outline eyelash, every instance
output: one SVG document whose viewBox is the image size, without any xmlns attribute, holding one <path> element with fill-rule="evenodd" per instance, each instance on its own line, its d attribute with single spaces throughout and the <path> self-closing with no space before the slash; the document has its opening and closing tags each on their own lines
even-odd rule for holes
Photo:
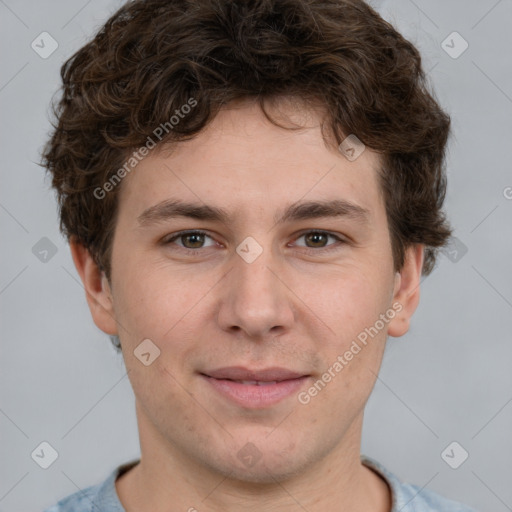
<svg viewBox="0 0 512 512">
<path fill-rule="evenodd" d="M 345 245 L 349 243 L 348 241 L 338 236 L 331 232 L 322 230 L 306 230 L 308 231 L 301 232 L 294 241 L 297 240 L 305 235 L 313 233 L 329 236 L 337 240 L 340 244 L 332 244 L 326 247 L 313 248 L 309 247 L 302 247 L 303 251 L 308 255 L 317 254 L 320 252 L 324 253 L 329 253 L 334 250 L 338 250 L 340 245 Z M 172 236 L 166 238 L 162 241 L 163 245 L 170 245 L 176 240 L 186 235 L 204 235 L 210 238 L 212 238 L 206 231 L 198 230 L 186 230 L 170 235 Z M 179 250 L 188 255 L 192 255 L 196 256 L 203 248 L 192 249 L 184 247 L 178 246 Z"/>
</svg>

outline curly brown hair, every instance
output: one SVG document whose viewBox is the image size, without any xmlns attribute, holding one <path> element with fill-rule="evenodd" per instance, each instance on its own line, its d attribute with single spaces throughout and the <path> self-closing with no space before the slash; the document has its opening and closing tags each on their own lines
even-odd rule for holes
<svg viewBox="0 0 512 512">
<path fill-rule="evenodd" d="M 111 247 L 116 220 L 119 185 L 98 200 L 96 192 L 122 167 L 134 149 L 145 145 L 157 127 L 166 124 L 181 106 L 196 98 L 193 114 L 180 117 L 179 123 L 167 130 L 157 146 L 193 137 L 207 125 L 224 105 L 236 100 L 255 97 L 268 119 L 276 124 L 265 110 L 265 101 L 287 96 L 323 104 L 326 114 L 323 125 L 338 145 L 348 134 L 354 134 L 367 146 L 382 155 L 379 182 L 385 199 L 395 270 L 402 269 L 406 248 L 415 243 L 425 244 L 424 276 L 434 268 L 438 249 L 447 243 L 452 231 L 442 211 L 446 190 L 445 149 L 450 130 L 450 120 L 429 89 L 418 50 L 362 0 L 174 0 L 133 0 L 121 7 L 89 42 L 64 63 L 60 71 L 63 84 L 61 100 L 54 106 L 55 128 L 43 152 L 43 164 L 51 174 L 58 197 L 61 233 L 85 246 L 110 281 Z"/>
</svg>

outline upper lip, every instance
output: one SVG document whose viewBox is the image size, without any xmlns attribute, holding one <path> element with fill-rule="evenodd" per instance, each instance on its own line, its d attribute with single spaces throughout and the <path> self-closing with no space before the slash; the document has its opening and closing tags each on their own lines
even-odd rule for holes
<svg viewBox="0 0 512 512">
<path fill-rule="evenodd" d="M 253 370 L 238 366 L 225 367 L 207 371 L 202 374 L 218 379 L 224 379 L 250 381 L 261 381 L 266 382 L 281 381 L 299 378 L 305 376 L 306 374 L 279 367 L 273 367 L 257 370 Z"/>
</svg>

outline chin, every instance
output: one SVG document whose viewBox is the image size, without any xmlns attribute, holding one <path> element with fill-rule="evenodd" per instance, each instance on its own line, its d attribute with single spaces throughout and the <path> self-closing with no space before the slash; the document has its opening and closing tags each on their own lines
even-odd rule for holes
<svg viewBox="0 0 512 512">
<path fill-rule="evenodd" d="M 267 485 L 274 485 L 277 483 L 285 482 L 296 476 L 306 469 L 306 464 L 304 464 L 304 468 L 296 467 L 292 461 L 287 461 L 286 468 L 282 463 L 277 466 L 266 466 L 260 461 L 254 468 L 243 468 L 239 464 L 235 467 L 212 468 L 231 480 L 236 481 L 241 483 Z"/>
<path fill-rule="evenodd" d="M 270 484 L 274 485 L 279 482 L 284 482 L 302 473 L 310 466 L 312 461 L 305 457 L 306 453 L 288 453 L 283 455 L 282 448 L 275 452 L 271 451 L 270 446 L 268 451 L 264 452 L 257 452 L 254 446 L 248 443 L 245 447 L 235 453 L 234 457 L 230 457 L 222 460 L 220 453 L 212 459 L 208 460 L 203 459 L 202 464 L 209 466 L 211 471 L 218 473 L 227 478 L 242 483 L 267 485 L 265 484 Z M 252 454 L 252 460 L 249 458 Z"/>
</svg>

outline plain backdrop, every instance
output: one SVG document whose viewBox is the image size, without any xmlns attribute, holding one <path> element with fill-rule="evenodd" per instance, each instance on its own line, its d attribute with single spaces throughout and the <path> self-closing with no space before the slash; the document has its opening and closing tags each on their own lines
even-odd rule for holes
<svg viewBox="0 0 512 512">
<path fill-rule="evenodd" d="M 452 117 L 453 135 L 449 145 L 447 211 L 456 236 L 451 249 L 440 255 L 436 270 L 422 282 L 421 302 L 409 333 L 400 339 L 390 338 L 380 375 L 366 410 L 362 452 L 381 462 L 401 478 L 466 503 L 481 511 L 503 512 L 512 510 L 512 271 L 512 177 L 510 150 L 512 143 L 511 1 L 384 0 L 373 5 L 422 51 L 425 66 L 440 103 Z M 117 465 L 138 457 L 139 451 L 133 396 L 121 357 L 115 354 L 108 337 L 94 326 L 65 239 L 59 234 L 56 201 L 38 159 L 49 130 L 49 103 L 58 86 L 60 65 L 92 35 L 121 2 L 93 0 L 0 0 L 0 34 L 1 180 L 0 203 L 1 253 L 0 280 L 1 328 L 0 411 L 0 512 L 39 512 L 65 496 L 103 480 Z M 30 456 L 45 440 L 58 452 L 58 460 L 44 470 Z M 467 450 L 468 459 L 455 470 L 440 455 L 455 440 L 457 458 Z M 51 55 L 40 56 L 54 44 L 59 45 Z M 31 47 L 45 36 L 45 48 Z"/>
</svg>

